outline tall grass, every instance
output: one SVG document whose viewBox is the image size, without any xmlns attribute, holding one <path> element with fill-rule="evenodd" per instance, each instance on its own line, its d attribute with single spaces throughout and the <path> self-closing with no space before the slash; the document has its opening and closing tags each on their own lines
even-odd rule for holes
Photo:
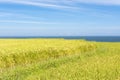
<svg viewBox="0 0 120 80">
<path fill-rule="evenodd" d="M 27 40 L 23 39 L 2 39 L 4 40 L 0 40 L 0 68 L 12 67 L 12 66 L 14 67 L 16 65 L 24 65 L 30 63 L 28 64 L 35 62 L 41 61 L 49 58 L 57 58 L 61 56 L 71 55 L 74 54 L 78 54 L 89 51 L 94 50 L 96 48 L 95 44 L 92 43 L 92 44 L 83 40 L 69 40 L 59 39 L 61 40 L 57 39 L 25 39 Z"/>
</svg>

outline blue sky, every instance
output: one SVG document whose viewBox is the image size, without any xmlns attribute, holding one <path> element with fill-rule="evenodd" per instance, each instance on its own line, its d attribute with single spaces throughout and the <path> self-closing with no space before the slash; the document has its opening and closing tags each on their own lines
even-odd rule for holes
<svg viewBox="0 0 120 80">
<path fill-rule="evenodd" d="M 72 0 L 0 0 L 0 36 L 120 36 L 120 1 L 118 0 Z"/>
</svg>

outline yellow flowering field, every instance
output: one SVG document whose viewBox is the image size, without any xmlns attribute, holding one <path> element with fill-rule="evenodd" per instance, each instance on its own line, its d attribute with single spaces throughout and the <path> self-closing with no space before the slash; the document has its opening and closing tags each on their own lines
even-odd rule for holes
<svg viewBox="0 0 120 80">
<path fill-rule="evenodd" d="M 35 62 L 50 58 L 59 58 L 57 57 L 63 56 L 75 54 L 79 54 L 83 52 L 89 51 L 95 49 L 96 47 L 95 45 L 90 43 L 83 40 L 72 40 L 56 39 L 1 39 L 0 42 L 0 68 L 8 67 L 12 67 L 13 66 L 22 64 L 22 65 Z"/>
<path fill-rule="evenodd" d="M 38 38 L 34 39 L 0 39 L 0 80 L 120 80 L 120 42 L 97 42 L 81 40 L 77 40 L 57 39 L 41 39 Z"/>
</svg>

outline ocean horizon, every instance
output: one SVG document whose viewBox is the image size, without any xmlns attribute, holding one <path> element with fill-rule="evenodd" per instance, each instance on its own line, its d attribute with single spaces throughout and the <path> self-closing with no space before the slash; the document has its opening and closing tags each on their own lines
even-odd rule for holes
<svg viewBox="0 0 120 80">
<path fill-rule="evenodd" d="M 24 39 L 37 38 L 58 38 L 71 39 L 83 39 L 88 41 L 92 41 L 103 42 L 120 42 L 120 36 L 0 36 L 0 39 L 12 39 L 10 38 L 19 39 Z"/>
</svg>

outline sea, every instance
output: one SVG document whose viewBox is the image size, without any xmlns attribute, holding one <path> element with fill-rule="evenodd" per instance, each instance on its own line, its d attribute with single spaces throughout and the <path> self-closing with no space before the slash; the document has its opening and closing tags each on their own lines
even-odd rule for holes
<svg viewBox="0 0 120 80">
<path fill-rule="evenodd" d="M 52 38 L 62 38 L 70 40 L 71 39 L 83 39 L 89 41 L 103 42 L 120 42 L 120 36 L 17 36 L 7 37 L 5 36 L 3 37 L 4 36 L 0 37 L 0 39 L 12 39 L 10 38 L 19 39 L 24 39 L 37 38 L 49 38 L 47 39 Z"/>
</svg>

